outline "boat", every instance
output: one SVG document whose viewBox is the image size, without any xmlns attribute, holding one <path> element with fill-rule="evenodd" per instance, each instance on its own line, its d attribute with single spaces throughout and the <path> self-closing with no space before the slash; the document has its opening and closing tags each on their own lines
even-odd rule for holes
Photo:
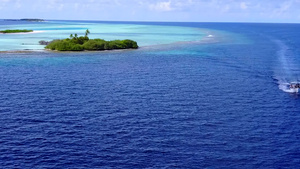
<svg viewBox="0 0 300 169">
<path fill-rule="evenodd" d="M 290 91 L 294 93 L 298 93 L 299 91 L 300 86 L 300 82 L 291 82 L 289 85 L 289 87 Z"/>
</svg>

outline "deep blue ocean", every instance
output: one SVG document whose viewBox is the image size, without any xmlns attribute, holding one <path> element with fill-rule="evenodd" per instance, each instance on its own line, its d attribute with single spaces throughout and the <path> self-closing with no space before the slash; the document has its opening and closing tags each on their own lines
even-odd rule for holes
<svg viewBox="0 0 300 169">
<path fill-rule="evenodd" d="M 290 82 L 300 80 L 300 24 L 216 23 L 158 23 L 126 22 L 126 24 L 173 26 L 207 29 L 222 32 L 223 40 L 208 43 L 196 42 L 175 43 L 142 47 L 137 50 L 94 52 L 48 52 L 0 53 L 0 168 L 144 168 L 207 168 L 212 169 L 225 168 L 236 169 L 277 168 L 300 169 L 300 95 L 287 92 L 280 86 Z M 123 22 L 108 22 L 116 25 L 125 23 Z"/>
</svg>

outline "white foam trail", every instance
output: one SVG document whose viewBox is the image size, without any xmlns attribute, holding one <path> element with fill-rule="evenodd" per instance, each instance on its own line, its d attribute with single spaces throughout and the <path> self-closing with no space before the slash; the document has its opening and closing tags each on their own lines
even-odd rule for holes
<svg viewBox="0 0 300 169">
<path fill-rule="evenodd" d="M 297 70 L 299 70 L 295 67 L 294 60 L 294 56 L 291 52 L 289 47 L 283 42 L 279 40 L 274 40 L 274 42 L 278 45 L 279 49 L 277 53 L 279 61 L 279 69 L 276 70 L 277 75 L 276 80 L 277 78 L 278 82 L 279 89 L 285 92 L 291 93 L 295 93 L 295 90 L 290 88 L 289 86 L 291 81 L 297 81 L 298 79 L 296 75 L 297 75 Z"/>
<path fill-rule="evenodd" d="M 294 93 L 294 91 L 289 88 L 289 83 L 281 81 L 280 79 L 278 82 L 279 89 L 285 92 L 290 93 Z"/>
<path fill-rule="evenodd" d="M 277 45 L 278 45 L 280 49 L 277 53 L 279 57 L 279 60 L 281 64 L 281 66 L 283 69 L 285 75 L 291 75 L 291 66 L 288 61 L 287 58 L 287 50 L 289 49 L 288 46 L 287 46 L 281 41 L 277 40 L 275 41 Z"/>
</svg>

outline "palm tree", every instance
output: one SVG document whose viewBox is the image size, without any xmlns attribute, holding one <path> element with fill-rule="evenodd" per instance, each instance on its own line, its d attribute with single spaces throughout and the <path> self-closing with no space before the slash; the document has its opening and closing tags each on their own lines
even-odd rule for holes
<svg viewBox="0 0 300 169">
<path fill-rule="evenodd" d="M 76 34 L 73 36 L 76 38 L 79 36 Z"/>
<path fill-rule="evenodd" d="M 70 39 L 72 39 L 74 37 L 73 34 L 70 34 Z"/>
<path fill-rule="evenodd" d="M 87 35 L 90 34 L 90 31 L 87 29 L 85 33 L 85 37 L 89 36 Z"/>
</svg>

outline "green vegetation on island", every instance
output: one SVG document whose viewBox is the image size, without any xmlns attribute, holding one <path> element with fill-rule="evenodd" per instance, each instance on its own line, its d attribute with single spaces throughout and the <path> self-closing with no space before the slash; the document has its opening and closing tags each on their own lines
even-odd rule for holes
<svg viewBox="0 0 300 169">
<path fill-rule="evenodd" d="M 25 29 L 21 30 L 18 29 L 14 30 L 4 30 L 0 31 L 0 33 L 24 33 L 33 32 L 33 30 L 27 30 Z"/>
<path fill-rule="evenodd" d="M 43 22 L 46 20 L 40 19 L 30 19 L 26 18 L 24 19 L 20 19 L 20 21 L 24 21 L 33 22 Z"/>
<path fill-rule="evenodd" d="M 24 18 L 26 19 L 4 19 L 4 21 L 21 21 L 34 22 L 43 22 L 46 20 L 40 19 L 34 19 L 28 18 L 30 19 Z"/>
<path fill-rule="evenodd" d="M 106 41 L 102 39 L 89 39 L 88 34 L 90 34 L 89 30 L 86 30 L 85 35 L 86 36 L 80 36 L 79 38 L 77 34 L 73 35 L 71 33 L 70 38 L 59 40 L 54 40 L 50 42 L 42 41 L 40 41 L 40 44 L 47 44 L 46 49 L 61 51 L 82 51 L 86 50 L 91 51 L 110 50 L 117 49 L 137 49 L 138 47 L 137 42 L 128 39 L 124 40 L 120 40 Z"/>
</svg>

